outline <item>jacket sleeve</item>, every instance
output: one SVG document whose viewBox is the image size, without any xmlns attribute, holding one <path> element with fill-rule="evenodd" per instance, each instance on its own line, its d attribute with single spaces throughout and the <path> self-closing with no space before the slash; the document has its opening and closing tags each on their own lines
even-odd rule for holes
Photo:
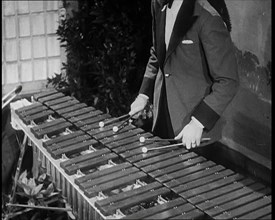
<svg viewBox="0 0 275 220">
<path fill-rule="evenodd" d="M 156 76 L 158 72 L 159 68 L 158 60 L 156 54 L 155 47 L 156 49 L 155 38 L 155 0 L 152 0 L 151 6 L 152 20 L 152 31 L 153 45 L 150 50 L 150 56 L 146 67 L 145 72 L 141 86 L 139 92 L 140 94 L 144 94 L 146 95 L 152 100 L 154 89 L 154 87 Z"/>
<path fill-rule="evenodd" d="M 235 58 L 234 47 L 230 35 L 220 16 L 214 16 L 209 14 L 208 18 L 204 22 L 201 28 L 200 37 L 203 49 L 208 66 L 210 75 L 212 82 L 211 92 L 198 104 L 194 110 L 192 115 L 203 124 L 207 131 L 213 127 L 220 116 L 237 92 L 239 84 L 236 57 Z"/>
</svg>

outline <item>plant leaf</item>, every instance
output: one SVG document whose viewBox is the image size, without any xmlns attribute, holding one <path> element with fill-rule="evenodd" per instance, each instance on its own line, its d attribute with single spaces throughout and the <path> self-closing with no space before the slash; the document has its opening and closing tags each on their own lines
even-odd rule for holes
<svg viewBox="0 0 275 220">
<path fill-rule="evenodd" d="M 48 196 L 50 197 L 60 194 L 60 192 L 53 192 Z"/>
<path fill-rule="evenodd" d="M 23 186 L 21 186 L 25 184 L 26 185 L 28 181 L 27 176 L 27 171 L 25 170 L 20 176 L 17 183 L 19 183 L 17 184 L 23 188 Z"/>
<path fill-rule="evenodd" d="M 31 190 L 31 195 L 33 196 L 38 194 L 42 188 L 43 186 L 43 184 L 39 184 L 39 185 L 35 187 L 35 188 Z"/>
<path fill-rule="evenodd" d="M 31 188 L 27 185 L 26 184 L 23 188 L 24 191 L 27 196 L 30 196 L 31 194 Z"/>
<path fill-rule="evenodd" d="M 22 197 L 26 197 L 26 193 L 24 192 L 16 192 L 16 194 L 22 196 Z"/>
<path fill-rule="evenodd" d="M 44 197 L 42 193 L 41 194 L 41 190 L 40 193 L 35 197 L 38 199 L 43 199 Z"/>
<path fill-rule="evenodd" d="M 18 181 L 22 182 L 23 179 L 26 179 L 27 175 L 27 170 L 25 170 L 20 176 L 18 180 Z"/>
<path fill-rule="evenodd" d="M 41 182 L 43 182 L 46 178 L 46 173 L 41 174 L 38 178 L 38 181 Z"/>
<path fill-rule="evenodd" d="M 54 187 L 52 182 L 50 185 L 49 183 L 49 185 L 45 191 L 43 191 L 43 194 L 46 196 L 50 195 L 54 190 Z M 41 192 L 42 194 L 42 191 Z"/>
<path fill-rule="evenodd" d="M 27 184 L 31 189 L 34 189 L 36 186 L 35 179 L 34 178 L 30 178 Z"/>
</svg>

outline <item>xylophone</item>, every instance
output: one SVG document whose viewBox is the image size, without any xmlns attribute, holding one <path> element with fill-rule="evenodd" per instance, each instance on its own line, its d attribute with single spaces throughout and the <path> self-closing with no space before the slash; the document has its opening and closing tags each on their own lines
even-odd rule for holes
<svg viewBox="0 0 275 220">
<path fill-rule="evenodd" d="M 104 113 L 77 100 L 53 89 L 34 95 L 34 102 L 30 105 L 17 109 L 12 114 L 16 123 L 25 133 L 32 142 L 39 159 L 69 202 L 77 219 L 83 220 L 92 219 L 189 219 L 271 219 L 271 189 L 267 186 L 224 167 L 181 147 L 177 147 L 170 150 L 153 150 L 143 154 L 142 147 L 149 149 L 167 145 L 169 142 L 158 142 L 159 138 L 129 123 L 116 134 L 111 128 L 119 123 L 108 114 Z M 98 125 L 100 121 L 106 122 L 112 120 L 114 122 L 102 127 Z M 150 141 L 139 142 L 140 138 L 150 138 Z"/>
</svg>

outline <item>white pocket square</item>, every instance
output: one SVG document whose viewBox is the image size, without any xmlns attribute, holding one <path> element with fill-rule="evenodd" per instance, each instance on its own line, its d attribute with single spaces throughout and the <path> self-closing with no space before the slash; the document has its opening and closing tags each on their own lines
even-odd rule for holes
<svg viewBox="0 0 275 220">
<path fill-rule="evenodd" d="M 182 44 L 193 44 L 193 41 L 191 40 L 184 40 L 183 39 Z"/>
</svg>

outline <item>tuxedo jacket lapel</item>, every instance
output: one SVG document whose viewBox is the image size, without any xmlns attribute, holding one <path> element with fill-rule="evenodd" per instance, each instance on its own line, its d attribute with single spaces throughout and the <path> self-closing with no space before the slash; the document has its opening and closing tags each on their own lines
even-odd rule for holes
<svg viewBox="0 0 275 220">
<path fill-rule="evenodd" d="M 175 22 L 171 36 L 170 41 L 164 62 L 164 63 L 174 50 L 181 41 L 184 36 L 191 27 L 196 20 L 197 18 L 198 17 L 193 15 L 196 0 L 184 0 L 179 11 L 176 19 Z"/>
<path fill-rule="evenodd" d="M 163 66 L 166 52 L 165 43 L 165 27 L 166 13 L 166 9 L 164 10 L 163 11 L 160 7 L 158 4 L 159 8 L 156 12 L 156 49 L 159 65 L 162 70 Z"/>
</svg>

